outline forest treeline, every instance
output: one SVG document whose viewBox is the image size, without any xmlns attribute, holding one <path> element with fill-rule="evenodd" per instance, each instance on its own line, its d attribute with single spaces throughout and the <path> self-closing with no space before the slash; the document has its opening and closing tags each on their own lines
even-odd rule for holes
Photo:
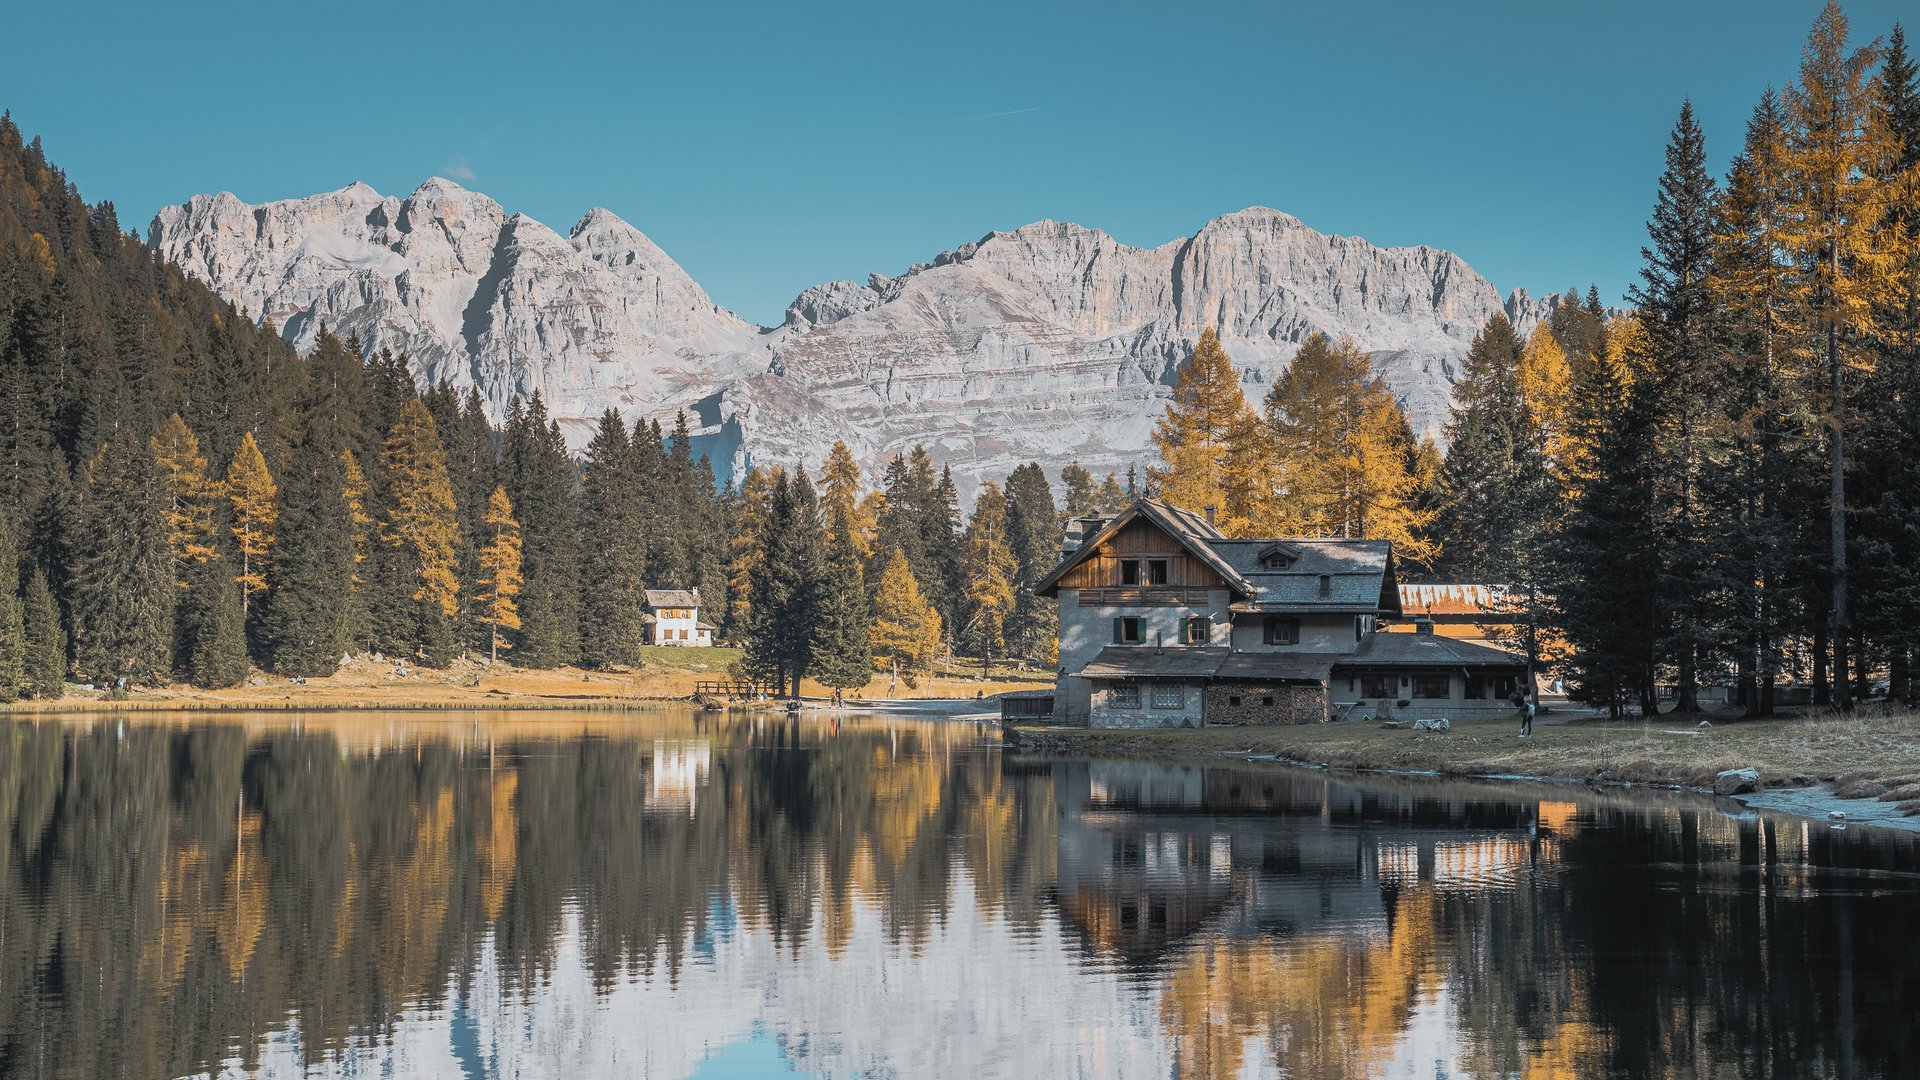
<svg viewBox="0 0 1920 1080">
<path fill-rule="evenodd" d="M 646 638 L 646 589 L 699 589 L 703 616 L 746 647 L 746 673 L 788 686 L 809 675 L 837 688 L 859 686 L 884 669 L 910 682 L 956 650 L 981 659 L 1052 658 L 1052 610 L 1028 588 L 1056 561 L 1061 513 L 1037 464 L 981 489 L 967 519 L 953 477 L 918 447 L 866 479 L 843 444 L 822 463 L 751 470 L 738 487 L 718 485 L 709 461 L 695 457 L 685 415 L 671 428 L 606 412 L 577 456 L 538 396 L 510 403 L 498 427 L 474 390 L 418 389 L 404 358 L 323 331 L 310 355 L 296 355 L 267 317 L 258 324 L 123 232 L 111 204 L 90 205 L 9 118 L 0 120 L 0 362 L 9 392 L 0 398 L 0 567 L 17 568 L 17 588 L 0 587 L 0 698 L 58 695 L 67 678 L 117 687 L 180 680 L 214 688 L 242 682 L 254 665 L 292 676 L 327 676 L 351 653 L 375 653 L 437 667 L 464 653 L 536 667 L 637 665 Z M 1117 509 L 1129 496 L 1113 475 L 1101 483 L 1075 465 L 1066 471 L 1068 510 Z"/>
<path fill-rule="evenodd" d="M 1155 435 L 1165 467 L 1151 477 L 1160 497 L 1193 508 L 1215 503 L 1229 531 L 1391 538 L 1405 563 L 1445 581 L 1507 584 L 1516 645 L 1592 703 L 1657 711 L 1659 685 L 1676 686 L 1681 710 L 1696 710 L 1702 683 L 1734 684 L 1750 714 L 1769 714 L 1783 677 L 1811 683 L 1815 702 L 1849 708 L 1884 673 L 1892 697 L 1912 702 L 1920 626 L 1920 82 L 1901 27 L 1864 45 L 1850 41 L 1846 15 L 1830 3 L 1814 25 L 1793 81 L 1760 97 L 1725 178 L 1714 177 L 1690 103 L 1683 104 L 1669 140 L 1630 314 L 1609 316 L 1593 290 L 1566 293 L 1524 338 L 1498 313 L 1477 335 L 1456 384 L 1444 455 L 1413 438 L 1391 395 L 1353 344 L 1310 339 L 1256 411 L 1212 335 L 1203 338 Z"/>
</svg>

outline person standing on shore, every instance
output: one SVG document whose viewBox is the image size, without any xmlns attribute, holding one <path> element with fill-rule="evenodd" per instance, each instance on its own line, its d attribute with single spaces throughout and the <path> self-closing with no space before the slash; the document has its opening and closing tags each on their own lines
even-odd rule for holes
<svg viewBox="0 0 1920 1080">
<path fill-rule="evenodd" d="M 1531 736 L 1536 707 L 1535 695 L 1522 691 L 1519 706 L 1520 738 L 1527 738 Z"/>
</svg>

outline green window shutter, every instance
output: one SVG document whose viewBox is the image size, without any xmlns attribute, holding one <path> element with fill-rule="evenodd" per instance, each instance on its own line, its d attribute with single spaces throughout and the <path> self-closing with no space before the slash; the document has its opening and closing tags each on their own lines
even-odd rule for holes
<svg viewBox="0 0 1920 1080">
<path fill-rule="evenodd" d="M 1119 617 L 1113 618 L 1113 642 L 1117 644 L 1122 642 L 1123 638 L 1123 619 Z"/>
<path fill-rule="evenodd" d="M 1190 643 L 1189 625 L 1189 621 L 1183 617 L 1180 623 L 1180 629 L 1179 640 L 1182 645 Z"/>
</svg>

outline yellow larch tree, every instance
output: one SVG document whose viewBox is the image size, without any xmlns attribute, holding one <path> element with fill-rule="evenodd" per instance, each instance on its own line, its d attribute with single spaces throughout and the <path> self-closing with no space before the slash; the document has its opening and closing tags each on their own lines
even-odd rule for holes
<svg viewBox="0 0 1920 1080">
<path fill-rule="evenodd" d="M 960 567 L 964 588 L 965 617 L 964 636 L 980 654 L 983 677 L 989 672 L 991 659 L 1006 652 L 1006 626 L 1016 600 L 1015 578 L 1019 570 L 1008 539 L 1006 499 L 997 485 L 990 480 L 984 482 L 976 498 L 974 513 L 963 538 Z"/>
<path fill-rule="evenodd" d="M 208 475 L 208 463 L 197 438 L 177 412 L 168 417 L 149 441 L 150 450 L 161 471 L 169 499 L 167 517 L 180 588 L 188 589 L 187 570 L 218 558 L 214 510 L 223 493 L 220 483 Z"/>
<path fill-rule="evenodd" d="M 380 528 L 382 543 L 410 552 L 417 585 L 411 599 L 435 606 L 449 619 L 458 613 L 458 585 L 454 570 L 456 562 L 455 549 L 459 526 L 445 453 L 435 424 L 425 405 L 415 398 L 405 403 L 385 443 L 385 458 L 392 503 Z"/>
<path fill-rule="evenodd" d="M 511 502 L 503 487 L 496 487 L 489 497 L 483 520 L 489 538 L 477 557 L 481 572 L 474 598 L 490 628 L 490 660 L 496 661 L 503 642 L 502 629 L 518 629 L 521 624 L 514 598 L 520 592 L 522 584 L 522 540 Z"/>
<path fill-rule="evenodd" d="M 354 575 L 353 582 L 356 587 L 364 585 L 366 579 L 359 569 L 370 553 L 373 536 L 374 519 L 367 509 L 368 479 L 352 450 L 343 450 L 341 456 L 344 479 L 343 499 L 347 506 L 349 530 L 353 548 Z"/>
<path fill-rule="evenodd" d="M 1193 512 L 1216 507 L 1216 526 L 1228 535 L 1246 535 L 1256 529 L 1258 485 L 1249 477 L 1263 467 L 1257 444 L 1257 421 L 1240 385 L 1238 373 L 1212 327 L 1205 328 L 1187 363 L 1182 368 L 1170 402 L 1151 434 L 1163 465 L 1147 470 L 1155 498 Z"/>
<path fill-rule="evenodd" d="M 243 613 L 249 609 L 252 598 L 267 589 L 266 573 L 278 523 L 277 488 L 253 434 L 247 431 L 236 448 L 226 472 L 224 485 L 232 516 L 231 530 L 240 563 L 236 580 L 241 584 Z"/>
<path fill-rule="evenodd" d="M 1568 459 L 1567 426 L 1572 404 L 1572 372 L 1568 355 L 1544 320 L 1530 334 L 1523 348 L 1517 368 L 1517 382 L 1536 444 L 1557 473 L 1563 471 Z"/>
<path fill-rule="evenodd" d="M 823 465 L 820 498 L 821 512 L 828 531 L 827 540 L 832 541 L 835 522 L 849 522 L 854 549 L 863 563 L 871 557 L 874 534 L 877 527 L 878 511 L 884 504 L 884 496 L 874 491 L 863 491 L 863 479 L 858 465 L 844 441 L 836 441 Z"/>
<path fill-rule="evenodd" d="M 1277 492 L 1276 500 L 1285 532 L 1302 535 L 1390 540 L 1401 559 L 1425 565 L 1438 553 L 1427 531 L 1434 513 L 1422 505 L 1422 464 L 1426 461 L 1395 398 L 1372 369 L 1369 356 L 1349 339 L 1336 344 L 1320 333 L 1305 341 L 1286 372 L 1276 380 L 1265 401 L 1267 426 L 1271 434 Z"/>
<path fill-rule="evenodd" d="M 880 577 L 874 600 L 875 621 L 870 638 L 872 653 L 879 667 L 895 666 L 907 675 L 911 684 L 915 677 L 930 671 L 939 651 L 942 627 L 939 614 L 926 600 L 903 552 L 895 548 Z"/>
</svg>

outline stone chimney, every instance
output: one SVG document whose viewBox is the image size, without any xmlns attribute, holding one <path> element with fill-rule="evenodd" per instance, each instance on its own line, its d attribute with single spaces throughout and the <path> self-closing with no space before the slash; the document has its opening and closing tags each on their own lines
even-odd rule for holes
<svg viewBox="0 0 1920 1080">
<path fill-rule="evenodd" d="M 1215 524 L 1216 518 L 1217 506 L 1213 504 L 1208 504 L 1203 509 L 1206 522 L 1210 525 Z"/>
</svg>

